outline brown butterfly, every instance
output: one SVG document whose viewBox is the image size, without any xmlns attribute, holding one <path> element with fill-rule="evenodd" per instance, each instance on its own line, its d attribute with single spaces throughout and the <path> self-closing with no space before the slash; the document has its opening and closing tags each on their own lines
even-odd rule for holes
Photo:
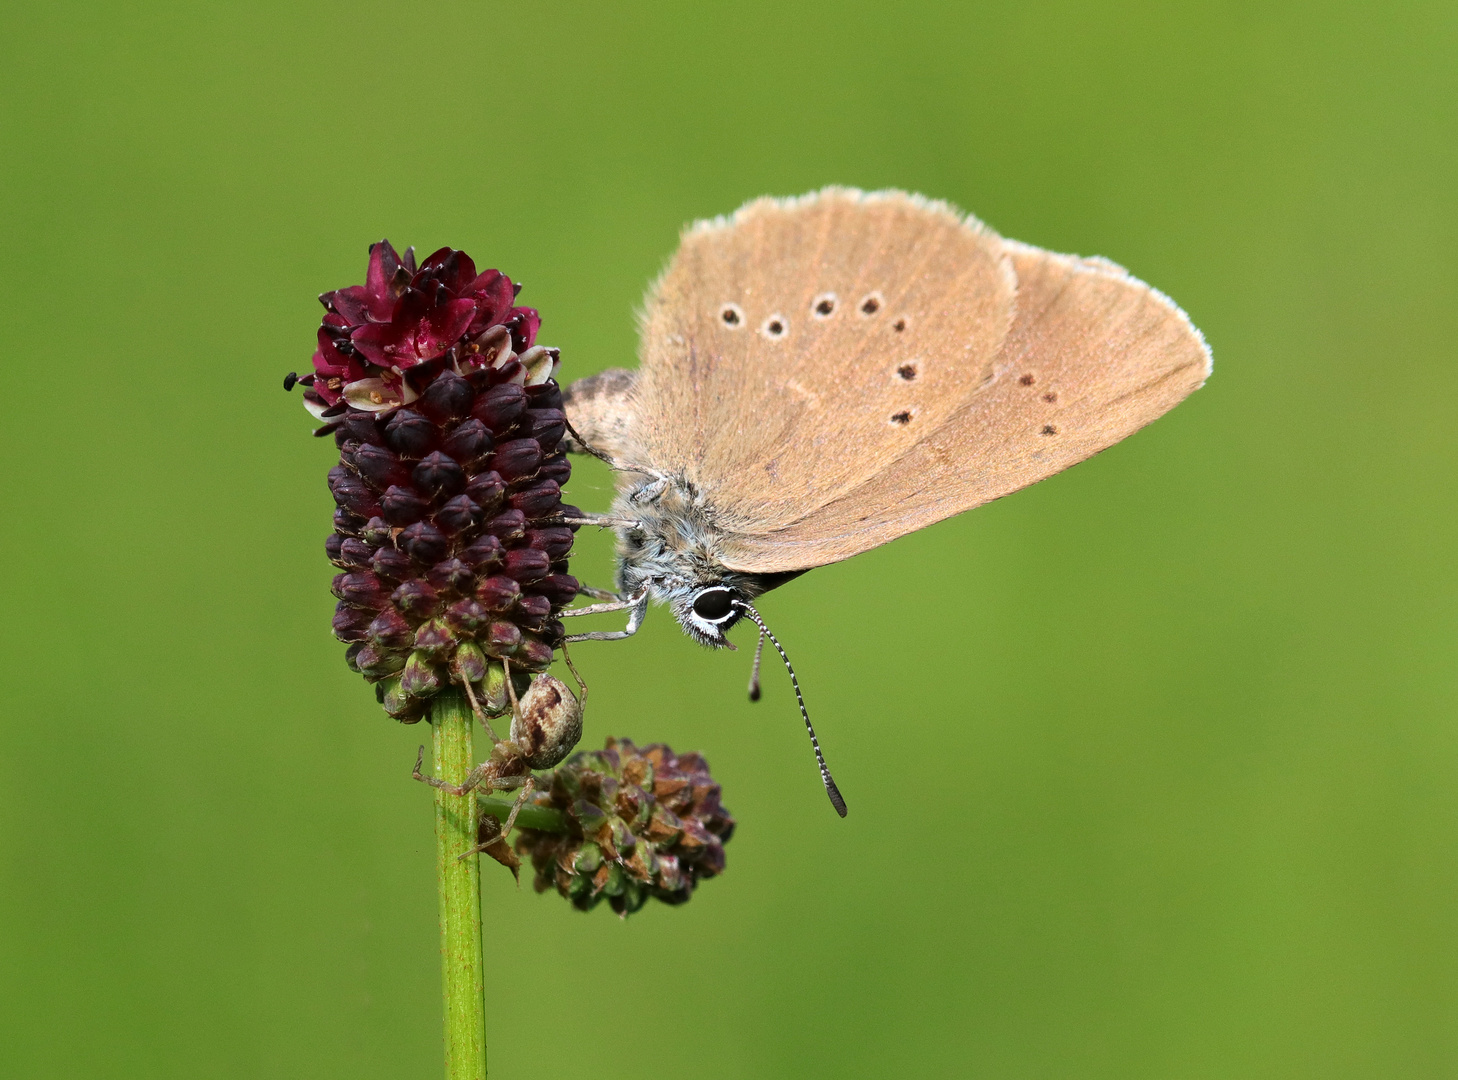
<svg viewBox="0 0 1458 1080">
<path fill-rule="evenodd" d="M 1106 260 L 1056 254 L 1005 239 L 947 204 L 900 192 L 830 188 L 795 199 L 756 199 L 732 215 L 688 227 L 676 254 L 647 297 L 638 370 L 613 369 L 572 384 L 564 395 L 575 448 L 605 458 L 618 470 L 619 493 L 609 518 L 618 535 L 618 597 L 568 614 L 628 609 L 627 630 L 576 635 L 567 640 L 624 638 L 637 631 L 650 599 L 667 603 L 687 634 L 705 646 L 727 646 L 726 631 L 744 617 L 768 634 L 752 599 L 808 569 L 836 562 L 1041 480 L 1097 453 L 1159 417 L 1202 384 L 1211 371 L 1211 355 L 1199 331 L 1170 299 Z M 846 811 L 816 744 L 822 778 L 839 813 Z"/>
</svg>

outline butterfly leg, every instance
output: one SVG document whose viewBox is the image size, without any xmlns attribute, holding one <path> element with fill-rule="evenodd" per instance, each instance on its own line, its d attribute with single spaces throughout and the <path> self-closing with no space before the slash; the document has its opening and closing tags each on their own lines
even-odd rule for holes
<svg viewBox="0 0 1458 1080">
<path fill-rule="evenodd" d="M 579 593 L 599 601 L 619 601 L 623 599 L 621 595 L 611 590 L 597 588 L 580 583 L 578 587 Z"/>
<path fill-rule="evenodd" d="M 565 641 L 569 643 L 581 641 L 606 640 L 620 640 L 633 636 L 641 626 L 646 613 L 648 599 L 647 590 L 643 589 L 625 602 L 616 605 L 610 604 L 596 605 L 570 612 L 563 612 L 559 615 L 578 614 L 585 614 L 594 610 L 603 611 L 629 609 L 629 620 L 624 630 L 592 632 L 566 636 Z"/>
<path fill-rule="evenodd" d="M 558 618 L 605 613 L 629 609 L 645 603 L 647 592 L 646 587 L 634 595 L 626 598 L 601 590 L 593 590 L 589 595 L 603 599 L 612 598 L 609 602 L 596 604 L 574 609 L 568 609 L 558 612 Z"/>
<path fill-rule="evenodd" d="M 565 525 L 632 528 L 638 527 L 642 524 L 636 519 L 623 518 L 584 512 L 576 516 L 563 515 L 554 519 L 549 519 L 548 523 Z"/>
<path fill-rule="evenodd" d="M 633 468 L 625 471 L 639 472 L 652 477 L 652 482 L 638 488 L 630 493 L 628 497 L 629 501 L 635 504 L 651 503 L 657 500 L 670 485 L 672 481 L 670 477 L 655 470 L 650 470 L 639 468 Z"/>
<path fill-rule="evenodd" d="M 419 749 L 412 775 L 414 779 L 457 796 L 462 796 L 486 782 L 488 790 L 494 785 L 487 781 L 492 768 L 491 762 L 484 762 L 474 767 L 468 774 L 465 781 L 458 785 L 426 775 L 422 772 L 424 749 L 423 744 Z"/>
</svg>

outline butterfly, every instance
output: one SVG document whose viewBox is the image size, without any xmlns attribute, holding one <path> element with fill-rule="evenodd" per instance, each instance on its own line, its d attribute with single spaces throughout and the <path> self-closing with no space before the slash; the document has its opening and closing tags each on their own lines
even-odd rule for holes
<svg viewBox="0 0 1458 1080">
<path fill-rule="evenodd" d="M 688 636 L 708 647 L 730 647 L 726 632 L 746 618 L 788 659 L 752 603 L 761 594 L 813 568 L 839 561 L 1030 485 L 1097 453 L 1154 420 L 1202 385 L 1211 371 L 1211 354 L 1200 332 L 1170 299 L 1105 259 L 1061 255 L 1009 240 L 945 203 L 898 191 L 865 192 L 833 187 L 793 199 L 755 199 L 731 215 L 693 224 L 645 301 L 638 369 L 614 369 L 574 382 L 563 393 L 573 450 L 601 456 L 616 469 L 618 493 L 610 515 L 595 520 L 616 528 L 618 596 L 570 613 L 628 610 L 627 629 L 574 635 L 568 641 L 624 638 L 638 630 L 650 601 L 666 603 Z M 846 813 L 794 683 L 826 789 L 839 814 Z"/>
</svg>

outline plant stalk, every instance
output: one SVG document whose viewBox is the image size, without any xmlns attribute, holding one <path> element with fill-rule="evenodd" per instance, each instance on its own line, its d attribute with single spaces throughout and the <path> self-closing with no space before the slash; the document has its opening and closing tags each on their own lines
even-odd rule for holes
<svg viewBox="0 0 1458 1080">
<path fill-rule="evenodd" d="M 435 808 L 439 894 L 446 1080 L 484 1080 L 487 1076 L 484 995 L 484 970 L 480 903 L 480 873 L 478 856 L 458 857 L 477 843 L 477 796 L 474 790 L 461 797 L 435 788 Z M 473 765 L 473 715 L 462 692 L 453 688 L 440 693 L 431 706 L 430 719 L 433 731 L 433 760 L 436 777 L 454 784 L 462 784 Z"/>
<path fill-rule="evenodd" d="M 564 833 L 568 831 L 567 817 L 563 812 L 547 807 L 536 806 L 529 802 L 522 806 L 516 821 L 516 827 L 552 833 Z M 508 818 L 515 803 L 515 798 L 506 799 L 490 796 L 479 796 L 477 802 L 478 812 L 489 814 L 504 822 Z"/>
</svg>

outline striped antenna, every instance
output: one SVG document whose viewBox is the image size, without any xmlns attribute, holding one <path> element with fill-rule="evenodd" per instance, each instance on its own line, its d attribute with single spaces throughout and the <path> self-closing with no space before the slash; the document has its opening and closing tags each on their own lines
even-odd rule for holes
<svg viewBox="0 0 1458 1080">
<path fill-rule="evenodd" d="M 735 601 L 735 606 L 760 629 L 762 639 L 767 638 L 780 656 L 789 674 L 804 722 L 810 737 L 824 787 L 834 808 L 843 819 L 847 813 L 847 807 L 830 773 L 808 714 L 794 670 L 783 648 L 755 609 L 746 602 Z"/>
<path fill-rule="evenodd" d="M 762 655 L 765 637 L 765 633 L 762 629 L 759 634 L 750 677 L 748 687 L 748 697 L 751 702 L 757 702 L 761 696 L 760 672 Z"/>
</svg>

